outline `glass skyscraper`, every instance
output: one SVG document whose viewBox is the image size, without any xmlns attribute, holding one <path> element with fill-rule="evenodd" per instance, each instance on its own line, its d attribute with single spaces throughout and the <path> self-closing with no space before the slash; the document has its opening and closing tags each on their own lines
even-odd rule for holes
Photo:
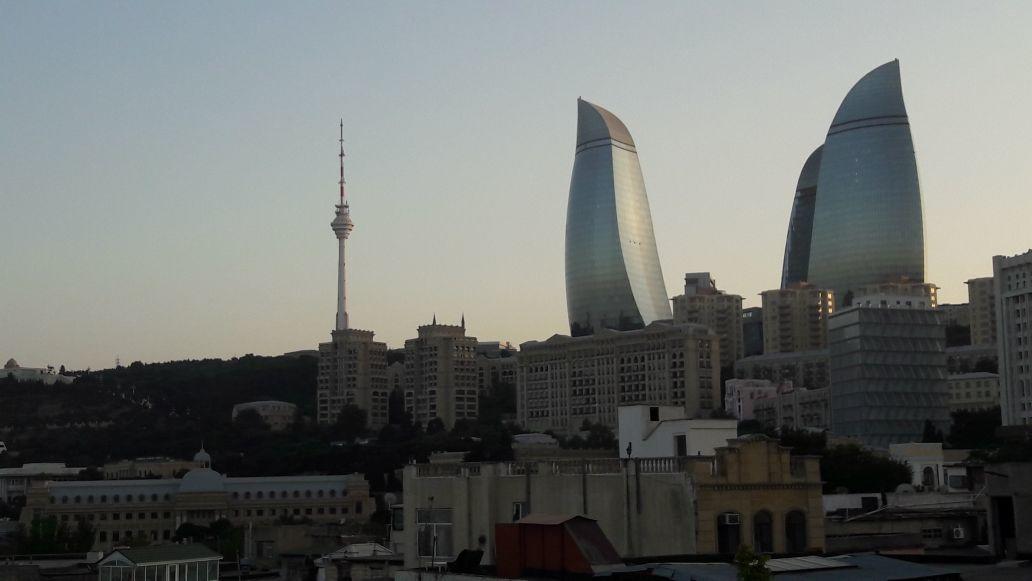
<svg viewBox="0 0 1032 581">
<path fill-rule="evenodd" d="M 798 181 L 790 219 L 785 251 L 781 286 L 784 290 L 794 283 L 807 281 L 810 256 L 811 240 L 819 170 L 823 146 L 819 146 L 807 159 L 803 166 Z"/>
<path fill-rule="evenodd" d="M 875 69 L 863 77 L 849 92 L 841 104 L 828 131 L 820 158 L 809 253 L 808 281 L 819 288 L 833 290 L 843 305 L 847 305 L 860 285 L 897 281 L 924 282 L 925 271 L 922 203 L 914 149 L 909 122 L 903 99 L 898 61 L 894 60 Z"/>
<path fill-rule="evenodd" d="M 567 210 L 565 259 L 567 300 L 571 335 L 586 335 L 603 328 L 622 330 L 639 329 L 656 320 L 671 319 L 672 315 L 659 260 L 645 187 L 634 142 L 625 125 L 609 111 L 578 98 L 577 142 Z"/>
</svg>

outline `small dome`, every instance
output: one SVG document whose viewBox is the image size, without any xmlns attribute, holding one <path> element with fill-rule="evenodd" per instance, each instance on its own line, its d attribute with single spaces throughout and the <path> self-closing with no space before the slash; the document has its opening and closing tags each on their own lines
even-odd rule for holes
<svg viewBox="0 0 1032 581">
<path fill-rule="evenodd" d="M 202 447 L 195 455 L 192 460 L 196 463 L 201 463 L 207 466 L 211 466 L 211 456 Z"/>
<path fill-rule="evenodd" d="M 180 486 L 179 492 L 183 493 L 190 492 L 224 492 L 224 479 L 221 474 L 209 468 L 197 468 L 187 472 L 182 479 Z"/>
<path fill-rule="evenodd" d="M 6 369 L 12 369 L 20 367 L 16 360 L 12 358 L 6 362 L 6 363 L 4 367 Z"/>
</svg>

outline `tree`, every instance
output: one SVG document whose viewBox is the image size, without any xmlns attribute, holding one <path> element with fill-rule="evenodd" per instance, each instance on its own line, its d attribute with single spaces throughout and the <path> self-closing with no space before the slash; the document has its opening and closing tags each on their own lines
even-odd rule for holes
<svg viewBox="0 0 1032 581">
<path fill-rule="evenodd" d="M 926 419 L 923 427 L 922 442 L 927 443 L 942 443 L 945 439 L 943 432 L 934 425 L 930 420 Z"/>
<path fill-rule="evenodd" d="M 78 481 L 93 481 L 104 480 L 103 472 L 96 467 L 91 466 L 80 471 L 76 478 Z"/>
<path fill-rule="evenodd" d="M 823 455 L 826 451 L 826 433 L 804 429 L 795 429 L 786 427 L 782 427 L 778 436 L 781 445 L 792 448 L 792 454 L 805 455 Z"/>
<path fill-rule="evenodd" d="M 899 484 L 911 482 L 912 475 L 909 467 L 905 464 L 887 457 L 879 456 L 855 444 L 833 446 L 824 453 L 820 465 L 822 478 L 825 482 L 825 492 L 829 493 L 843 487 L 853 493 L 878 492 L 892 492 Z"/>
<path fill-rule="evenodd" d="M 947 440 L 950 447 L 958 449 L 974 449 L 995 447 L 999 442 L 995 433 L 997 428 L 1001 425 L 1001 411 L 999 406 L 990 409 L 973 411 L 959 410 L 952 412 L 952 419 L 950 431 Z"/>
<path fill-rule="evenodd" d="M 427 422 L 426 429 L 426 433 L 429 435 L 444 433 L 445 429 L 445 425 L 442 419 L 438 417 L 435 417 Z"/>
<path fill-rule="evenodd" d="M 340 436 L 347 440 L 351 441 L 365 433 L 366 429 L 366 411 L 353 404 L 347 404 L 342 408 L 335 425 L 335 432 Z"/>
<path fill-rule="evenodd" d="M 771 571 L 767 568 L 766 563 L 769 559 L 768 555 L 757 554 L 752 551 L 750 546 L 742 544 L 739 548 L 735 556 L 734 562 L 737 569 L 737 579 L 740 581 L 771 581 L 773 578 Z"/>
</svg>

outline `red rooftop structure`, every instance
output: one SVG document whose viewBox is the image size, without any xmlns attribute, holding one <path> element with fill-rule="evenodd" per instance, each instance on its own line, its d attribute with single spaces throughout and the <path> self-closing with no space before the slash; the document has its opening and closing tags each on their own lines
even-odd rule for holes
<svg viewBox="0 0 1032 581">
<path fill-rule="evenodd" d="M 515 523 L 500 523 L 495 526 L 495 551 L 496 569 L 498 577 L 515 578 L 531 574 L 561 575 L 566 574 L 586 575 L 590 576 L 611 571 L 624 565 L 622 560 L 595 520 L 579 515 L 563 515 L 531 514 Z"/>
</svg>

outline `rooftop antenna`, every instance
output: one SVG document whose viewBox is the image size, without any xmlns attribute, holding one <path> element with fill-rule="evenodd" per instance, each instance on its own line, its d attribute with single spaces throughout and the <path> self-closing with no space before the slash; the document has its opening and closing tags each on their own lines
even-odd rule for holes
<svg viewBox="0 0 1032 581">
<path fill-rule="evenodd" d="M 340 167 L 340 177 L 339 181 L 340 197 L 340 203 L 342 206 L 346 205 L 346 197 L 345 184 L 346 184 L 344 172 L 344 160 L 345 154 L 343 146 L 343 120 L 341 117 L 340 124 L 340 134 L 339 141 L 340 147 L 339 151 Z"/>
</svg>

